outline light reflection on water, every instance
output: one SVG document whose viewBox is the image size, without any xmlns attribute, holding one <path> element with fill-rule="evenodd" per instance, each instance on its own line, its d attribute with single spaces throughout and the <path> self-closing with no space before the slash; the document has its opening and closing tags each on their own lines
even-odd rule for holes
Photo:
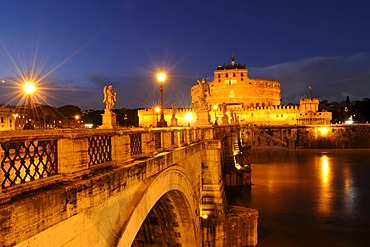
<svg viewBox="0 0 370 247">
<path fill-rule="evenodd" d="M 252 190 L 245 189 L 240 194 L 240 188 L 230 195 L 230 203 L 258 209 L 260 213 L 259 226 L 259 246 L 370 246 L 370 150 L 329 150 L 325 151 L 317 150 L 264 150 L 254 150 L 252 160 Z"/>
<path fill-rule="evenodd" d="M 319 194 L 319 201 L 317 209 L 322 216 L 329 216 L 331 212 L 331 208 L 330 207 L 332 204 L 331 200 L 333 199 L 332 195 L 331 194 L 332 192 L 330 187 L 331 185 L 330 168 L 329 159 L 324 153 L 320 158 L 319 156 L 319 161 L 320 169 L 319 169 L 321 177 L 321 191 Z"/>
</svg>

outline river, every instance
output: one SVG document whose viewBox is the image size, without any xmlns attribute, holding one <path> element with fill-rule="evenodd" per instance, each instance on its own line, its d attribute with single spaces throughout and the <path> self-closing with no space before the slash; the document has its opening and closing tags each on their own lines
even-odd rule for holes
<svg viewBox="0 0 370 247">
<path fill-rule="evenodd" d="M 337 247 L 346 246 L 370 246 L 370 150 L 252 150 L 252 188 L 234 189 L 230 195 L 229 200 L 231 204 L 254 208 L 259 210 L 258 247 L 323 246 Z"/>
</svg>

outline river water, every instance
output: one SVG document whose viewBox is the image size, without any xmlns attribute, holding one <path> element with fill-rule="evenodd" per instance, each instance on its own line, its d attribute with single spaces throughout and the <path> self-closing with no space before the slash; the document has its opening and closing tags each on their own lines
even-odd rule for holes
<svg viewBox="0 0 370 247">
<path fill-rule="evenodd" d="M 254 208 L 259 211 L 259 226 L 258 231 L 259 247 L 272 246 L 282 246 L 286 247 L 295 246 L 328 246 L 332 247 L 351 246 L 370 246 L 370 150 L 252 150 L 252 185 L 250 189 L 246 188 L 233 190 L 229 197 L 230 204 Z"/>
</svg>

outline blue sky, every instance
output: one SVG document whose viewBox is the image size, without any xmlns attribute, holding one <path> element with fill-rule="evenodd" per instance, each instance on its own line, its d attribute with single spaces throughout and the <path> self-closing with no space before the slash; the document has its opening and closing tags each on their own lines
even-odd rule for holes
<svg viewBox="0 0 370 247">
<path fill-rule="evenodd" d="M 298 99 L 307 96 L 308 85 L 312 85 L 312 96 L 322 99 L 342 101 L 348 95 L 351 100 L 361 100 L 366 97 L 370 98 L 370 14 L 370 3 L 366 1 L 315 1 L 281 1 L 217 0 L 212 1 L 192 0 L 185 1 L 167 0 L 100 0 L 2 0 L 0 12 L 0 79 L 5 81 L 0 86 L 0 103 L 15 104 L 22 100 L 19 91 L 23 79 L 21 74 L 32 74 L 39 81 L 36 102 L 60 106 L 73 103 L 84 109 L 104 109 L 102 87 L 112 84 L 118 96 L 115 108 L 151 107 L 159 103 L 159 89 L 154 76 L 159 67 L 167 71 L 168 79 L 164 86 L 164 102 L 169 108 L 174 102 L 180 107 L 190 107 L 190 87 L 203 77 L 212 80 L 214 71 L 217 66 L 230 61 L 230 53 L 235 52 L 237 62 L 247 64 L 250 77 L 280 80 L 282 91 L 282 103 L 298 103 Z"/>
</svg>

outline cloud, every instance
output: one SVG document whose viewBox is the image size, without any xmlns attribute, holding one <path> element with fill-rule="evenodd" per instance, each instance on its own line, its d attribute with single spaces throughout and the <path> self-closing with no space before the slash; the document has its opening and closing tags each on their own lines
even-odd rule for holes
<svg viewBox="0 0 370 247">
<path fill-rule="evenodd" d="M 336 101 L 341 101 L 345 100 L 346 96 L 350 96 L 351 101 L 356 100 L 361 100 L 364 98 L 370 98 L 370 57 L 368 53 L 359 53 L 349 57 L 317 57 L 287 62 L 261 68 L 249 68 L 249 74 L 251 78 L 262 78 L 278 80 L 281 84 L 282 103 L 298 103 L 299 98 L 308 97 L 308 86 L 311 85 L 312 89 L 312 97 L 317 97 L 321 100 Z"/>
</svg>

